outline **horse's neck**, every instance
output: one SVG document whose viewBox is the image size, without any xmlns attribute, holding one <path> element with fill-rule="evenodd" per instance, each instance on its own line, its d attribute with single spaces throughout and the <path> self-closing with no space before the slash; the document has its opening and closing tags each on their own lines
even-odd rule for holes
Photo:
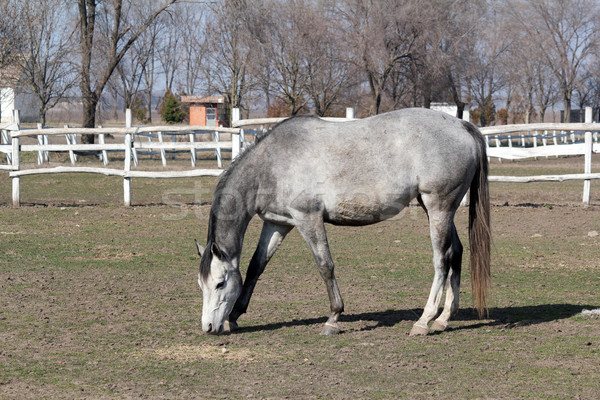
<svg viewBox="0 0 600 400">
<path fill-rule="evenodd" d="M 240 215 L 239 218 L 233 219 L 229 219 L 217 220 L 215 231 L 214 240 L 231 258 L 239 260 L 241 254 L 243 241 L 247 227 L 252 216 L 244 212 L 244 215 Z"/>
<path fill-rule="evenodd" d="M 213 228 L 213 234 L 215 242 L 220 246 L 233 258 L 239 260 L 241 254 L 243 241 L 246 230 L 251 219 L 254 215 L 254 196 L 250 195 L 252 192 L 253 185 L 246 181 L 246 184 L 236 185 L 232 183 L 224 187 L 220 194 L 221 198 L 217 207 Z"/>
</svg>

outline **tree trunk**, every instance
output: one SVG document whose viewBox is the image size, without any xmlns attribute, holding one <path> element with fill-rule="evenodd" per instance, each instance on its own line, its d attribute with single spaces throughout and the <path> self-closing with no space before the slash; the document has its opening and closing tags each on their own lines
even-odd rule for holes
<svg viewBox="0 0 600 400">
<path fill-rule="evenodd" d="M 464 115 L 465 103 L 460 101 L 459 101 L 455 103 L 457 107 L 457 113 L 456 117 L 459 119 L 463 119 Z"/>
<path fill-rule="evenodd" d="M 540 117 L 540 122 L 546 122 L 544 121 L 545 117 L 545 110 L 547 110 L 543 107 L 540 107 L 539 111 Z"/>
<path fill-rule="evenodd" d="M 374 114 L 377 115 L 380 113 L 381 102 L 382 98 L 381 94 L 378 90 L 375 94 L 374 92 Z"/>
<path fill-rule="evenodd" d="M 41 126 L 44 127 L 46 124 L 46 108 L 44 103 L 39 97 L 38 99 L 38 103 L 40 119 Z"/>
<path fill-rule="evenodd" d="M 148 123 L 152 123 L 152 91 L 153 85 L 151 84 L 148 89 L 147 99 L 148 115 L 147 119 Z"/>
<path fill-rule="evenodd" d="M 563 93 L 564 113 L 564 121 L 562 122 L 568 123 L 570 122 L 571 108 L 571 94 L 569 90 L 564 88 Z"/>
<path fill-rule="evenodd" d="M 96 109 L 98 101 L 92 94 L 91 96 L 86 96 L 82 98 L 83 113 L 82 114 L 82 127 L 87 128 L 94 128 L 96 119 Z M 94 144 L 95 140 L 95 135 L 87 134 L 82 136 L 82 144 Z"/>
<path fill-rule="evenodd" d="M 450 89 L 452 94 L 453 100 L 457 108 L 457 113 L 456 118 L 463 119 L 466 102 L 461 101 L 458 89 L 451 72 L 448 73 L 448 78 Z"/>
</svg>

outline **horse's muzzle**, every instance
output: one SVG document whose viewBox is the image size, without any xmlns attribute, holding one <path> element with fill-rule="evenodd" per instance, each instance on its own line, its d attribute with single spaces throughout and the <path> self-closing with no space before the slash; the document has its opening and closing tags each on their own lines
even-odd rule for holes
<svg viewBox="0 0 600 400">
<path fill-rule="evenodd" d="M 224 331 L 225 330 L 223 325 L 216 327 L 211 323 L 209 323 L 206 328 L 207 329 L 202 329 L 206 332 L 205 333 L 212 335 L 218 335 L 223 333 Z"/>
</svg>

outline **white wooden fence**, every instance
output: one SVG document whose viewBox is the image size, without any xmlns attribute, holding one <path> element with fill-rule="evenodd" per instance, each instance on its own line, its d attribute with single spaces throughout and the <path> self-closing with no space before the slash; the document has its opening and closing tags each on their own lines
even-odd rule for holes
<svg viewBox="0 0 600 400">
<path fill-rule="evenodd" d="M 217 155 L 218 167 L 222 168 L 221 150 L 230 148 L 233 159 L 240 151 L 240 129 L 197 126 L 160 126 L 113 128 L 80 128 L 20 129 L 18 113 L 16 111 L 13 124 L 1 126 L 2 134 L 2 143 L 0 151 L 6 154 L 8 165 L 0 165 L 0 170 L 8 170 L 12 181 L 12 201 L 14 206 L 20 206 L 20 177 L 28 175 L 67 173 L 88 173 L 122 177 L 124 189 L 124 205 L 131 206 L 131 178 L 181 178 L 205 176 L 219 176 L 223 169 L 195 169 L 179 171 L 144 171 L 132 170 L 130 162 L 138 163 L 137 153 L 141 151 L 159 150 L 164 165 L 166 165 L 166 151 L 189 151 L 191 155 L 192 165 L 196 165 L 196 150 L 214 150 Z M 69 152 L 72 166 L 63 166 L 44 168 L 21 169 L 20 152 L 38 152 L 38 163 L 40 164 L 47 160 L 49 152 Z M 123 169 L 114 169 L 103 167 L 89 167 L 75 166 L 76 152 L 98 153 L 105 166 L 108 165 L 107 151 L 116 151 L 125 153 Z M 98 137 L 98 144 L 77 144 L 75 137 L 79 134 L 90 134 Z M 189 135 L 189 142 L 165 142 L 161 137 L 166 134 L 175 135 Z M 210 133 L 213 137 L 213 142 L 199 142 L 195 140 L 196 133 Z M 67 138 L 67 144 L 49 144 L 48 137 L 63 135 Z M 122 143 L 106 143 L 104 139 L 107 134 L 124 137 Z M 135 140 L 143 135 L 152 135 L 159 138 L 158 142 Z M 23 137 L 36 137 L 38 144 L 20 144 Z M 231 133 L 232 140 L 228 142 L 218 140 L 220 133 Z M 10 131 L 10 144 L 7 136 Z"/>
<path fill-rule="evenodd" d="M 17 113 L 14 123 L 1 126 L 0 151 L 6 154 L 8 165 L 0 165 L 0 170 L 8 170 L 12 179 L 13 203 L 17 207 L 20 203 L 20 177 L 26 175 L 83 172 L 123 177 L 124 205 L 131 206 L 131 179 L 140 177 L 147 178 L 176 178 L 221 175 L 222 169 L 194 169 L 183 171 L 139 171 L 131 169 L 131 162 L 138 163 L 137 152 L 159 150 L 163 165 L 166 165 L 166 151 L 190 151 L 192 165 L 196 166 L 196 150 L 214 150 L 217 156 L 218 167 L 222 168 L 221 149 L 231 149 L 233 159 L 242 151 L 244 144 L 244 130 L 253 125 L 262 131 L 286 118 L 271 118 L 240 120 L 239 110 L 233 109 L 233 128 L 222 128 L 191 126 L 132 127 L 129 121 L 126 128 L 64 128 L 20 130 Z M 585 114 L 588 122 L 577 124 L 541 124 L 509 125 L 480 128 L 487 139 L 489 157 L 512 160 L 526 158 L 551 157 L 574 155 L 585 155 L 581 174 L 523 176 L 489 176 L 489 182 L 512 182 L 517 183 L 572 180 L 584 180 L 583 203 L 587 206 L 590 202 L 591 180 L 600 179 L 600 173 L 591 173 L 592 153 L 600 153 L 599 135 L 600 124 L 590 122 L 591 116 L 590 112 Z M 49 168 L 21 169 L 19 151 L 38 152 L 38 163 L 42 164 L 48 157 L 48 153 L 54 151 L 69 152 L 72 165 Z M 99 153 L 105 168 L 75 166 L 77 151 Z M 123 169 L 108 169 L 108 151 L 119 151 L 125 154 Z M 98 144 L 76 144 L 76 134 L 92 134 L 98 136 Z M 163 140 L 163 135 L 189 135 L 189 142 L 169 142 Z M 49 144 L 48 137 L 65 135 L 68 143 L 63 145 Z M 195 134 L 210 132 L 213 136 L 213 142 L 197 142 Z M 108 134 L 123 136 L 123 143 L 105 143 L 104 137 Z M 22 137 L 37 137 L 38 144 L 28 145 L 19 143 Z M 354 118 L 354 111 L 349 107 L 345 118 L 329 118 L 334 121 L 346 121 Z M 220 141 L 220 133 L 229 133 L 233 139 L 229 142 Z"/>
<path fill-rule="evenodd" d="M 598 140 L 600 129 L 600 123 L 591 123 L 591 108 L 587 108 L 586 113 L 586 123 L 547 123 L 499 126 L 479 128 L 486 137 L 488 145 L 488 157 L 511 160 L 528 158 L 553 157 L 576 155 L 584 155 L 584 164 L 580 174 L 522 176 L 489 176 L 489 182 L 506 182 L 519 183 L 576 180 L 584 180 L 582 200 L 585 205 L 589 205 L 591 197 L 591 180 L 600 179 L 600 173 L 592 173 L 592 153 L 600 153 L 600 144 Z"/>
</svg>

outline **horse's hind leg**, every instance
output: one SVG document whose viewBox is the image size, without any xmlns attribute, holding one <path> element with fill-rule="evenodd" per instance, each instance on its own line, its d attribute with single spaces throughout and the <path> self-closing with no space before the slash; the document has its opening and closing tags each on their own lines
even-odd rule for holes
<svg viewBox="0 0 600 400">
<path fill-rule="evenodd" d="M 440 210 L 437 206 L 436 198 L 432 196 L 422 196 L 423 202 L 427 208 L 428 212 L 433 253 L 434 277 L 428 300 L 423 313 L 419 320 L 415 323 L 411 331 L 411 335 L 424 335 L 429 333 L 428 323 L 437 315 L 445 283 L 453 260 L 458 257 L 454 255 L 459 249 L 453 243 L 454 235 L 456 232 L 453 221 L 454 214 L 454 210 Z"/>
<path fill-rule="evenodd" d="M 447 329 L 449 319 L 457 313 L 459 308 L 459 299 L 461 275 L 461 268 L 463 248 L 454 225 L 453 225 L 451 258 L 450 263 L 451 269 L 450 269 L 446 284 L 446 298 L 443 310 L 441 314 L 433 323 L 431 327 L 431 331 L 443 331 Z"/>
<path fill-rule="evenodd" d="M 242 292 L 237 300 L 229 317 L 230 330 L 237 329 L 237 320 L 241 314 L 246 312 L 251 297 L 256 284 L 260 276 L 264 271 L 267 264 L 285 237 L 293 227 L 285 225 L 278 225 L 265 221 L 263 225 L 259 242 L 248 268 L 242 290 Z"/>
<path fill-rule="evenodd" d="M 310 247 L 315 259 L 319 271 L 326 285 L 327 290 L 330 302 L 330 307 L 331 313 L 321 332 L 324 335 L 333 335 L 341 332 L 341 328 L 338 323 L 338 319 L 340 315 L 344 310 L 344 306 L 334 273 L 334 264 L 330 252 L 327 239 L 326 232 L 322 216 L 305 216 L 299 219 L 303 222 L 296 225 L 299 231 Z"/>
</svg>

